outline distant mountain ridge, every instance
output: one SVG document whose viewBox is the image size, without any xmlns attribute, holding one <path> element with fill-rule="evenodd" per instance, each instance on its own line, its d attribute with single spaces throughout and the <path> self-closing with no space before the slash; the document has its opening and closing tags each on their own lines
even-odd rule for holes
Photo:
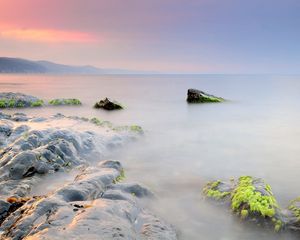
<svg viewBox="0 0 300 240">
<path fill-rule="evenodd" d="M 138 74 L 143 72 L 134 71 L 119 69 L 102 69 L 87 65 L 88 66 L 73 66 L 61 64 L 54 63 L 49 61 L 34 61 L 18 58 L 0 57 L 0 73 L 17 73 L 21 74 L 24 73 L 53 74 L 111 74 Z"/>
</svg>

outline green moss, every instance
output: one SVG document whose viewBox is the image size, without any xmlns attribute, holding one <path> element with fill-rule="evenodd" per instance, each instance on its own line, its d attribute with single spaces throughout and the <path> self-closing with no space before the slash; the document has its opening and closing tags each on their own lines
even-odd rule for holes
<svg viewBox="0 0 300 240">
<path fill-rule="evenodd" d="M 193 103 L 217 103 L 226 101 L 222 98 L 210 95 L 201 94 L 201 96 L 199 98 L 195 99 L 188 99 L 188 102 Z"/>
<path fill-rule="evenodd" d="M 278 232 L 282 229 L 283 225 L 282 221 L 278 220 L 275 222 L 275 224 L 274 228 L 275 232 Z"/>
<path fill-rule="evenodd" d="M 268 186 L 270 195 L 264 196 L 258 191 L 256 189 L 253 185 L 253 181 L 252 177 L 248 176 L 239 177 L 239 181 L 237 186 L 231 194 L 231 201 L 232 199 L 231 206 L 233 211 L 238 211 L 241 209 L 247 208 L 252 213 L 257 213 L 264 217 L 273 217 L 276 211 L 275 209 L 279 207 L 271 191 L 270 185 Z"/>
<path fill-rule="evenodd" d="M 8 107 L 11 108 L 15 107 L 16 103 L 17 102 L 13 99 L 9 99 L 11 100 L 8 100 Z"/>
<path fill-rule="evenodd" d="M 291 212 L 292 210 L 292 212 L 297 219 L 297 221 L 300 221 L 300 208 L 296 206 L 297 205 L 295 204 L 300 202 L 300 197 L 298 198 L 297 198 L 292 201 L 291 202 L 288 208 Z"/>
<path fill-rule="evenodd" d="M 90 122 L 98 126 L 100 126 L 102 122 L 101 120 L 95 117 L 94 117 L 90 119 Z"/>
<path fill-rule="evenodd" d="M 247 218 L 249 214 L 248 210 L 244 209 L 242 210 L 241 210 L 240 214 L 242 219 L 243 219 Z"/>
<path fill-rule="evenodd" d="M 51 105 L 57 106 L 60 105 L 80 105 L 82 104 L 80 100 L 78 99 L 52 99 L 54 100 L 50 100 L 49 103 Z"/>
<path fill-rule="evenodd" d="M 224 100 L 224 99 L 216 97 L 210 96 L 206 95 L 208 96 L 203 96 L 200 100 L 200 102 L 205 103 L 210 103 L 223 102 Z"/>
<path fill-rule="evenodd" d="M 225 197 L 230 195 L 230 192 L 225 191 L 223 192 L 219 191 L 218 188 L 218 187 L 221 182 L 221 181 L 217 180 L 219 181 L 210 182 L 207 184 L 203 190 L 203 193 L 208 197 L 218 200 L 225 198 Z"/>
<path fill-rule="evenodd" d="M 6 108 L 7 107 L 6 100 L 4 99 L 0 99 L 0 108 Z"/>
<path fill-rule="evenodd" d="M 36 101 L 31 103 L 31 107 L 38 107 L 43 106 L 44 102 L 43 100 L 38 100 Z"/>
<path fill-rule="evenodd" d="M 51 105 L 61 105 L 61 101 L 58 99 L 52 99 L 54 100 L 50 100 L 49 103 Z"/>
<path fill-rule="evenodd" d="M 134 125 L 130 126 L 130 131 L 136 132 L 139 133 L 143 133 L 143 131 L 142 127 L 141 127 L 137 125 Z"/>
<path fill-rule="evenodd" d="M 125 178 L 125 172 L 123 168 L 120 172 L 119 176 L 113 180 L 114 185 L 115 184 L 124 180 Z"/>
</svg>

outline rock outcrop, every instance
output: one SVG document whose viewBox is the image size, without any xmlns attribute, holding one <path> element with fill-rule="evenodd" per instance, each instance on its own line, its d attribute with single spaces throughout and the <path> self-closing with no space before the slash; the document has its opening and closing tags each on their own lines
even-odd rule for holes
<svg viewBox="0 0 300 240">
<path fill-rule="evenodd" d="M 187 102 L 190 103 L 214 103 L 226 101 L 222 98 L 211 95 L 199 90 L 195 89 L 188 89 L 187 96 Z"/>
<path fill-rule="evenodd" d="M 47 118 L 32 118 L 22 114 L 26 121 L 16 121 L 13 116 L 0 113 L 0 239 L 6 240 L 11 239 L 92 239 L 155 239 L 170 240 L 177 239 L 176 232 L 173 227 L 142 206 L 141 202 L 142 198 L 154 199 L 154 194 L 141 184 L 124 182 L 125 172 L 120 162 L 111 160 L 103 161 L 107 152 L 123 145 L 133 137 L 139 135 L 135 129 L 131 129 L 97 124 L 88 119 L 75 117 L 66 117 L 60 114 Z M 48 184 L 46 176 L 56 177 L 58 173 L 72 176 L 66 185 L 64 181 L 52 190 L 47 190 L 40 196 L 33 196 L 34 189 L 41 184 Z M 78 173 L 74 177 L 69 173 L 74 172 Z"/>
<path fill-rule="evenodd" d="M 35 107 L 41 106 L 44 104 L 43 100 L 40 99 L 33 96 L 28 95 L 20 93 L 7 92 L 3 92 L 1 93 L 0 94 L 0 108 L 16 108 Z"/>
<path fill-rule="evenodd" d="M 102 108 L 106 110 L 118 110 L 123 109 L 123 106 L 121 104 L 114 100 L 110 100 L 109 98 L 104 98 L 106 99 L 101 100 L 94 105 L 95 108 Z"/>
<path fill-rule="evenodd" d="M 231 210 L 242 219 L 248 221 L 252 222 L 260 226 L 264 226 L 269 228 L 273 228 L 276 232 L 286 230 L 300 230 L 300 202 L 299 198 L 292 201 L 288 207 L 289 208 L 281 208 L 272 192 L 270 185 L 266 184 L 265 181 L 259 178 L 255 178 L 248 176 L 242 176 L 237 181 L 233 180 L 228 182 L 216 181 L 208 183 L 203 190 L 204 195 L 211 199 L 215 200 L 226 205 L 230 205 Z"/>
</svg>

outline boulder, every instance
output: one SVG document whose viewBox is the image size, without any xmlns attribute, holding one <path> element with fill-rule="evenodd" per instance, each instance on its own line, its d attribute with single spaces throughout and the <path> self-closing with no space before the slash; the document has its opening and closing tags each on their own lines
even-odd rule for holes
<svg viewBox="0 0 300 240">
<path fill-rule="evenodd" d="M 0 108 L 18 108 L 31 107 L 35 107 L 42 106 L 43 104 L 43 100 L 33 96 L 20 93 L 7 92 L 4 92 L 0 93 Z"/>
<path fill-rule="evenodd" d="M 276 232 L 286 230 L 300 230 L 300 198 L 293 200 L 287 208 L 281 208 L 272 192 L 270 185 L 265 183 L 264 179 L 254 178 L 250 176 L 242 176 L 236 181 L 232 179 L 230 182 L 216 181 L 210 182 L 204 187 L 203 192 L 205 196 L 218 202 L 229 206 L 234 214 L 238 216 L 243 220 L 251 222 L 263 227 L 273 228 Z"/>
<path fill-rule="evenodd" d="M 110 100 L 109 98 L 104 98 L 106 99 L 101 100 L 94 105 L 95 108 L 102 108 L 106 110 L 116 110 L 123 109 L 123 106 L 121 104 L 114 100 Z"/>
<path fill-rule="evenodd" d="M 202 91 L 195 89 L 188 89 L 187 96 L 187 102 L 190 103 L 214 103 L 226 101 L 223 98 L 208 94 Z"/>
</svg>

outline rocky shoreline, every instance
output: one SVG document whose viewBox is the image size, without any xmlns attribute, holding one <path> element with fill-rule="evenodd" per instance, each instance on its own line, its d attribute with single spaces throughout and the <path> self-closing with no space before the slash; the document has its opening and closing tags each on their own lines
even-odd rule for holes
<svg viewBox="0 0 300 240">
<path fill-rule="evenodd" d="M 105 153 L 115 148 L 121 147 L 129 141 L 140 136 L 142 129 L 137 126 L 115 126 L 111 123 L 99 120 L 74 117 L 67 117 L 59 114 L 49 118 L 36 118 L 21 114 L 8 115 L 0 113 L 0 144 L 1 148 L 0 157 L 0 239 L 79 239 L 83 238 L 90 239 L 177 239 L 175 228 L 141 205 L 141 199 L 153 199 L 154 195 L 150 190 L 139 184 L 126 182 L 124 169 L 119 161 L 105 160 Z M 75 178 L 67 184 L 63 183 L 51 191 L 39 196 L 32 196 L 32 189 L 46 181 L 45 177 L 51 175 L 55 176 L 59 173 L 68 174 L 74 169 L 78 170 Z"/>
</svg>

